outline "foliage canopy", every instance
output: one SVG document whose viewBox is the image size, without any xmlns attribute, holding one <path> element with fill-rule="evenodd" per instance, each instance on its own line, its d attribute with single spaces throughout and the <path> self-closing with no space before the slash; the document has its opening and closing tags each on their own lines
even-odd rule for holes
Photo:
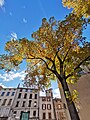
<svg viewBox="0 0 90 120">
<path fill-rule="evenodd" d="M 2 55 L 0 58 L 0 66 L 2 69 L 6 69 L 8 71 L 11 69 L 16 67 L 25 59 L 27 63 L 27 70 L 28 74 L 26 75 L 26 79 L 25 83 L 29 83 L 29 85 L 30 85 L 34 84 L 39 86 L 41 89 L 41 86 L 46 86 L 50 85 L 50 80 L 54 80 L 58 78 L 60 82 L 63 77 L 66 79 L 67 83 L 75 83 L 78 79 L 79 76 L 78 71 L 80 71 L 81 70 L 80 65 L 90 58 L 90 45 L 89 43 L 85 41 L 85 37 L 82 36 L 82 32 L 85 28 L 87 24 L 87 22 L 84 18 L 80 18 L 78 17 L 74 14 L 70 14 L 62 21 L 58 21 L 53 18 L 55 17 L 51 17 L 48 22 L 48 20 L 46 18 L 42 19 L 42 24 L 38 30 L 32 34 L 32 38 L 34 38 L 34 40 L 29 40 L 25 38 L 23 38 L 19 40 L 12 40 L 7 42 L 5 48 L 5 50 L 9 52 L 10 53 L 6 55 Z"/>
<path fill-rule="evenodd" d="M 80 120 L 75 107 L 73 100 L 75 100 L 77 96 L 77 94 L 76 90 L 74 90 L 72 96 L 71 94 L 68 85 L 68 83 L 73 83 L 77 82 L 77 81 L 80 76 L 78 73 L 81 71 L 80 65 L 88 63 L 85 61 L 90 60 L 90 43 L 85 41 L 85 37 L 82 36 L 83 30 L 86 27 L 87 23 L 86 19 L 83 18 L 74 14 L 70 14 L 62 21 L 58 21 L 53 18 L 55 17 L 50 17 L 49 21 L 45 18 L 42 19 L 42 23 L 38 30 L 32 34 L 32 38 L 35 40 L 29 40 L 25 38 L 24 38 L 17 40 L 12 39 L 6 43 L 5 50 L 9 53 L 6 55 L 1 55 L 0 58 L 0 68 L 9 71 L 9 70 L 17 68 L 22 61 L 26 59 L 27 65 L 27 70 L 28 74 L 26 76 L 24 84 L 31 86 L 33 85 L 38 86 L 39 89 L 43 89 L 44 87 L 48 87 L 50 84 L 50 80 L 58 80 L 60 84 L 61 83 L 64 93 L 67 103 L 71 118 L 71 120 Z"/>
<path fill-rule="evenodd" d="M 77 14 L 78 16 L 82 16 L 81 15 L 87 18 L 88 17 L 90 16 L 90 0 L 62 0 L 64 6 L 69 8 L 73 8 L 73 12 Z"/>
</svg>

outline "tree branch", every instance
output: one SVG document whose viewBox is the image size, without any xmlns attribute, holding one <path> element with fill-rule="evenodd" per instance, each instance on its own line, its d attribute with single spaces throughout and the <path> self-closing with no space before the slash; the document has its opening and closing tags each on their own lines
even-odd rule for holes
<svg viewBox="0 0 90 120">
<path fill-rule="evenodd" d="M 54 62 L 57 55 L 60 50 L 58 50 L 55 55 L 54 58 Z"/>
<path fill-rule="evenodd" d="M 72 76 L 76 69 L 77 70 L 80 66 L 81 65 L 87 60 L 90 58 L 90 56 L 89 56 L 87 57 L 83 60 L 74 68 L 74 72 L 73 72 L 70 74 L 66 76 L 66 79 L 71 76 Z"/>
<path fill-rule="evenodd" d="M 54 71 L 56 71 L 55 61 L 54 61 L 50 58 L 47 57 L 45 58 L 51 61 L 53 65 L 52 68 L 54 67 Z"/>
<path fill-rule="evenodd" d="M 25 58 L 28 59 L 39 59 L 43 61 L 46 65 L 47 69 L 51 71 L 52 72 L 54 72 L 54 70 L 50 69 L 47 63 L 44 59 L 37 57 L 38 58 L 34 57 L 32 58 Z"/>
<path fill-rule="evenodd" d="M 70 46 L 63 60 L 63 64 L 71 48 L 71 46 Z"/>
</svg>

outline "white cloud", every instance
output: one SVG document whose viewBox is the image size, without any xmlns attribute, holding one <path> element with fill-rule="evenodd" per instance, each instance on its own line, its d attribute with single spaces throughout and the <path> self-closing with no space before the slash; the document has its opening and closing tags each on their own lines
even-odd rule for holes
<svg viewBox="0 0 90 120">
<path fill-rule="evenodd" d="M 1 8 L 4 4 L 4 0 L 0 0 L 0 6 Z"/>
<path fill-rule="evenodd" d="M 2 88 L 8 88 L 6 86 L 1 83 L 0 82 L 0 86 L 4 87 Z"/>
<path fill-rule="evenodd" d="M 46 96 L 45 92 L 40 91 L 40 96 Z"/>
<path fill-rule="evenodd" d="M 57 88 L 53 90 L 53 97 L 56 98 L 61 98 L 61 97 L 60 93 L 59 88 Z M 45 90 L 44 92 L 40 91 L 40 96 L 46 96 Z"/>
<path fill-rule="evenodd" d="M 11 33 L 11 38 L 17 39 L 17 34 L 14 32 Z"/>
<path fill-rule="evenodd" d="M 53 97 L 56 98 L 61 98 L 59 88 L 57 88 L 53 90 Z"/>
<path fill-rule="evenodd" d="M 26 71 L 16 72 L 12 72 L 11 70 L 11 72 L 3 74 L 0 74 L 0 78 L 4 81 L 11 81 L 17 78 L 21 79 L 19 80 L 24 80 L 25 76 L 27 73 L 24 72 Z"/>
<path fill-rule="evenodd" d="M 23 22 L 26 23 L 27 23 L 27 22 L 26 18 L 23 18 Z"/>
</svg>

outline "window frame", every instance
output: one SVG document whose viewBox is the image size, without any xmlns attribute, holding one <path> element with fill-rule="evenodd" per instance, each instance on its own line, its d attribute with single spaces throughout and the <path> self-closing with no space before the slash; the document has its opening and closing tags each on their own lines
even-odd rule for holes
<svg viewBox="0 0 90 120">
<path fill-rule="evenodd" d="M 50 110 L 51 110 L 51 104 L 47 104 L 47 109 Z"/>
<path fill-rule="evenodd" d="M 2 105 L 3 106 L 5 106 L 7 99 L 4 99 Z"/>
<path fill-rule="evenodd" d="M 24 94 L 24 99 L 27 99 L 27 93 Z"/>
<path fill-rule="evenodd" d="M 37 101 L 34 101 L 34 107 L 37 107 Z"/>
<path fill-rule="evenodd" d="M 46 101 L 46 97 L 42 97 L 42 101 Z"/>
<path fill-rule="evenodd" d="M 29 99 L 32 99 L 32 94 L 30 94 Z"/>
<path fill-rule="evenodd" d="M 52 119 L 52 115 L 51 112 L 48 112 L 48 119 Z"/>
<path fill-rule="evenodd" d="M 3 92 L 2 91 L 1 96 L 4 96 L 5 92 Z"/>
<path fill-rule="evenodd" d="M 25 106 L 26 101 L 23 101 L 22 107 L 26 107 Z"/>
<path fill-rule="evenodd" d="M 10 92 L 7 92 L 6 96 L 9 96 L 10 94 Z"/>
<path fill-rule="evenodd" d="M 37 94 L 35 94 L 35 99 L 37 99 Z"/>
<path fill-rule="evenodd" d="M 34 109 L 33 114 L 33 116 L 36 117 L 36 111 Z"/>
<path fill-rule="evenodd" d="M 8 105 L 11 105 L 12 101 L 12 99 L 9 99 Z"/>
<path fill-rule="evenodd" d="M 14 96 L 15 94 L 15 92 L 12 92 L 11 96 Z"/>
<path fill-rule="evenodd" d="M 18 99 L 22 98 L 21 97 L 21 94 L 23 93 L 19 93 L 18 95 Z"/>
<path fill-rule="evenodd" d="M 46 114 L 45 111 L 42 115 L 42 119 L 46 119 Z"/>
<path fill-rule="evenodd" d="M 46 110 L 46 104 L 42 104 L 42 110 Z"/>
<path fill-rule="evenodd" d="M 20 100 L 19 102 L 18 100 L 15 106 L 16 107 L 20 106 L 19 105 Z"/>
<path fill-rule="evenodd" d="M 29 107 L 31 107 L 32 100 L 29 100 L 28 108 Z"/>
</svg>

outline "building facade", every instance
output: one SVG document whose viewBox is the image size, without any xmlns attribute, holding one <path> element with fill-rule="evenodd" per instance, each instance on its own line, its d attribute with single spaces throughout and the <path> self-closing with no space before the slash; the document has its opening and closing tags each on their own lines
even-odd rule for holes
<svg viewBox="0 0 90 120">
<path fill-rule="evenodd" d="M 60 100 L 62 99 L 56 98 L 54 100 L 53 98 L 55 112 L 55 116 L 56 120 L 67 120 L 65 112 L 66 107 L 65 104 Z"/>
<path fill-rule="evenodd" d="M 1 89 L 0 92 L 0 120 L 3 120 L 8 118 L 10 114 L 10 111 L 12 107 L 14 99 L 14 97 L 16 93 L 16 89 L 12 88 L 14 89 L 10 89 L 6 88 L 5 89 Z"/>
<path fill-rule="evenodd" d="M 19 88 L 1 88 L 0 91 L 0 120 L 66 120 L 66 117 L 64 113 L 64 107 L 61 101 L 61 99 L 57 98 L 54 99 L 53 96 L 52 89 L 46 90 L 46 96 L 40 96 L 39 91 L 36 89 L 25 88 L 21 88 L 17 87 Z"/>
<path fill-rule="evenodd" d="M 28 113 L 27 116 L 28 114 L 28 118 L 29 120 L 34 119 L 32 120 L 36 119 L 35 120 L 37 119 L 38 120 L 39 112 L 39 92 L 38 90 L 23 88 L 16 88 L 18 89 L 14 88 L 16 89 L 10 88 L 12 89 L 8 88 L 6 89 L 1 89 L 0 92 L 0 119 L 3 120 L 20 120 L 22 117 L 23 113 Z"/>
<path fill-rule="evenodd" d="M 54 111 L 53 98 L 52 89 L 48 89 L 50 90 L 46 90 L 46 96 L 40 96 L 40 105 L 38 106 L 40 106 L 39 110 L 40 110 L 39 114 L 40 112 L 39 116 L 40 120 L 44 120 L 42 119 L 47 120 L 51 120 L 49 119 L 54 120 L 55 120 L 55 115 Z"/>
</svg>

